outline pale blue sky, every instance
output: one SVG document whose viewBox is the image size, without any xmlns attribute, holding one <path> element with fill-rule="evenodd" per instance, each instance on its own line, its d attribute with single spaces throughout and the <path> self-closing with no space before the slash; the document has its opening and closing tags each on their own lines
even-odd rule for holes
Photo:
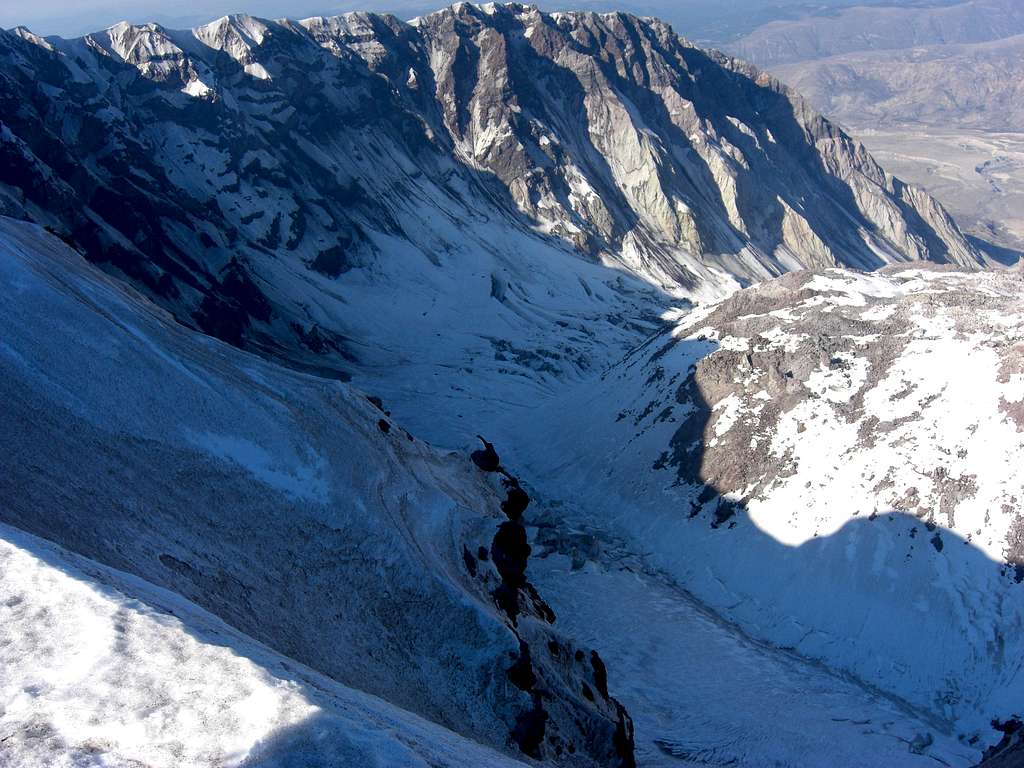
<svg viewBox="0 0 1024 768">
<path fill-rule="evenodd" d="M 0 0 L 0 28 L 24 25 L 41 35 L 75 36 L 103 29 L 120 20 L 135 22 L 154 21 L 171 28 L 188 28 L 229 13 L 240 12 L 267 18 L 291 17 L 298 18 L 358 9 L 393 12 L 406 19 L 450 4 L 453 0 L 192 0 L 186 3 L 179 0 Z M 598 10 L 621 10 L 660 17 L 673 24 L 678 32 L 698 42 L 721 42 L 772 19 L 826 12 L 830 8 L 859 4 L 944 4 L 957 0 L 533 0 L 542 7 L 549 9 L 580 8 Z"/>
<path fill-rule="evenodd" d="M 294 18 L 352 10 L 356 8 L 393 11 L 410 15 L 444 5 L 445 0 L 430 2 L 423 0 L 326 0 L 193 0 L 187 3 L 168 0 L 0 0 L 0 27 L 7 28 L 23 24 L 39 34 L 72 36 L 105 28 L 122 19 L 135 22 L 156 21 L 170 27 L 190 27 L 229 13 L 244 12 L 258 16 L 272 18 L 287 16 Z"/>
</svg>

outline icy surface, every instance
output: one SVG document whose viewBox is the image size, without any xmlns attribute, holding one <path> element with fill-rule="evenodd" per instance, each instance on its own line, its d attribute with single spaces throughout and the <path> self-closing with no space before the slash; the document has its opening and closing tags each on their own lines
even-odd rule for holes
<svg viewBox="0 0 1024 768">
<path fill-rule="evenodd" d="M 120 766 L 144 751 L 154 763 L 244 764 L 246 756 L 273 765 L 280 746 L 315 741 L 318 750 L 387 764 L 450 759 L 462 765 L 495 764 L 401 709 L 500 748 L 529 698 L 507 683 L 504 666 L 520 646 L 484 592 L 465 573 L 464 554 L 488 543 L 499 519 L 494 491 L 470 469 L 405 434 L 345 385 L 294 373 L 189 331 L 34 227 L 0 219 L 6 304 L 0 309 L 4 402 L 17 428 L 5 432 L 7 455 L 19 456 L 0 479 L 3 518 L 133 572 L 148 585 L 4 527 L 4 609 L 15 673 L 3 717 L 18 735 L 5 749 L 26 765 L 95 753 Z M 637 350 L 617 368 L 543 411 L 524 441 L 521 421 L 506 429 L 503 458 L 527 468 L 537 529 L 530 572 L 557 610 L 560 642 L 597 647 L 609 663 L 610 686 L 636 715 L 639 754 L 647 764 L 918 765 L 924 760 L 969 767 L 992 737 L 986 718 L 1011 715 L 1020 698 L 1019 585 L 992 560 L 944 532 L 941 553 L 931 540 L 930 521 L 902 522 L 782 543 L 788 525 L 808 530 L 800 514 L 780 524 L 766 506 L 792 473 L 765 474 L 757 461 L 774 454 L 788 408 L 818 402 L 813 421 L 835 412 L 835 442 L 851 409 L 875 407 L 865 393 L 900 375 L 900 356 L 879 355 L 878 339 L 896 339 L 902 355 L 932 337 L 995 357 L 983 366 L 930 368 L 929 387 L 952 375 L 996 379 L 992 438 L 1013 451 L 1021 376 L 1003 342 L 1020 343 L 1006 279 L 911 272 L 867 279 L 836 272 L 808 293 L 799 274 L 699 311 Z M 694 434 L 724 473 L 734 456 L 753 473 L 717 477 L 722 499 L 749 506 L 712 528 L 716 507 L 693 510 L 696 491 L 651 470 L 675 430 L 692 415 L 700 427 Z M 803 371 L 787 398 L 759 370 L 775 354 Z M 840 348 L 808 356 L 807 312 Z M 373 739 L 381 717 L 404 736 L 386 750 Z M 707 402 L 678 395 L 694 367 Z M 388 700 L 388 705 L 318 679 L 322 673 Z M 787 452 L 799 472 L 800 454 L 815 434 L 805 429 Z M 166 735 L 191 727 L 207 729 L 186 744 Z M 964 319 L 991 329 L 985 345 L 969 333 Z M 990 517 L 987 532 L 995 536 L 1010 518 Z M 869 314 L 869 326 L 851 324 L 844 312 Z M 950 524 L 937 497 L 935 530 Z M 229 631 L 188 599 L 240 629 Z M 1010 468 L 992 464 L 996 477 L 1014 477 Z M 954 515 L 971 494 L 952 496 Z M 937 474 L 933 493 L 950 491 Z"/>
<path fill-rule="evenodd" d="M 236 14 L 188 32 L 124 24 L 73 42 L 0 32 L 2 119 L 0 126 L 0 210 L 50 225 L 163 307 L 160 311 L 115 280 L 105 280 L 37 229 L 1 221 L 0 393 L 11 428 L 0 433 L 2 518 L 180 594 L 287 657 L 498 749 L 532 697 L 510 685 L 506 671 L 520 640 L 493 604 L 494 565 L 481 557 L 501 520 L 495 485 L 417 438 L 461 448 L 483 430 L 531 483 L 532 517 L 615 535 L 620 551 L 592 542 L 535 566 L 571 640 L 586 638 L 614 660 L 612 685 L 628 692 L 646 761 L 708 764 L 970 765 L 993 736 L 989 718 L 1018 715 L 1022 696 L 1021 521 L 1024 409 L 1019 282 L 914 269 L 896 274 L 802 273 L 695 308 L 780 272 L 844 264 L 868 268 L 921 256 L 978 267 L 979 256 L 935 202 L 884 173 L 861 148 L 766 76 L 684 44 L 663 25 L 616 14 L 542 14 L 532 7 L 460 5 L 410 24 L 368 13 L 276 23 Z M 178 748 L 134 727 L 105 754 L 82 723 L 64 724 L 88 755 L 207 749 L 228 765 L 271 729 L 296 725 L 306 706 L 330 709 L 274 674 L 250 688 L 267 706 L 245 709 L 248 694 L 223 686 L 244 709 L 237 734 Z M 168 721 L 237 716 L 200 701 L 155 712 Z M 577 675 L 551 689 L 560 701 L 585 707 Z M 338 380 L 349 377 L 396 412 L 392 420 Z M 162 310 L 248 351 L 244 353 L 176 326 Z M 118 629 L 85 610 L 74 612 L 103 639 Z M 40 716 L 58 720 L 45 686 L 35 698 Z M 426 754 L 412 749 L 379 758 L 386 764 Z M 235 664 L 244 681 L 269 667 Z M 37 613 L 18 638 L 53 617 Z M 153 628 L 129 616 L 142 638 Z"/>
<path fill-rule="evenodd" d="M 557 656 L 547 648 L 559 640 L 539 596 L 519 604 L 518 621 L 491 596 L 503 577 L 487 554 L 503 521 L 501 485 L 478 470 L 465 454 L 445 454 L 420 441 L 349 385 L 285 369 L 177 324 L 167 314 L 34 225 L 0 219 L 0 395 L 6 426 L 0 433 L 0 522 L 52 540 L 67 549 L 177 593 L 288 659 L 502 752 L 520 754 L 512 735 L 521 717 L 537 708 L 533 687 L 542 688 L 546 742 L 533 750 L 541 759 L 572 746 L 576 755 L 566 765 L 586 764 L 615 753 L 614 730 L 624 719 L 610 695 L 588 701 L 578 694 L 582 684 L 594 685 L 596 671 L 574 661 L 572 641 Z M 162 650 L 147 609 L 132 614 L 122 596 L 83 604 L 91 590 L 66 579 L 28 603 L 22 586 L 4 605 L 15 610 L 6 639 L 18 676 L 8 681 L 6 664 L 0 677 L 14 699 L 2 711 L 19 735 L 0 734 L 18 760 L 35 761 L 32 734 L 54 732 L 50 753 L 72 760 L 82 750 L 126 762 L 150 750 L 168 765 L 177 751 L 195 765 L 235 764 L 259 738 L 298 729 L 295 742 L 319 738 L 317 728 L 316 701 L 251 667 L 208 649 L 209 635 Z M 396 766 L 419 753 L 415 743 L 359 747 L 364 730 L 326 736 L 323 747 Z M 508 671 L 533 645 L 530 685 L 515 685 Z M 1 581 L 13 589 L 30 563 L 19 554 Z M 322 758 L 317 765 L 362 764 L 360 759 Z M 204 738 L 187 740 L 189 728 L 206 729 Z M 208 663 L 225 665 L 199 682 Z M 132 672 L 139 675 L 138 685 L 119 684 Z M 191 691 L 197 698 L 194 710 L 181 699 Z M 463 766 L 480 763 L 456 750 Z M 235 669 L 238 685 L 220 684 Z M 182 635 L 171 619 L 157 620 Z M 43 568 L 39 580 L 59 578 Z M 183 677 L 168 671 L 180 661 Z"/>
<path fill-rule="evenodd" d="M 690 595 L 642 570 L 635 559 L 606 565 L 593 561 L 574 571 L 569 557 L 553 554 L 537 567 L 538 583 L 558 596 L 553 605 L 566 629 L 592 642 L 611 666 L 611 682 L 634 717 L 637 731 L 639 765 L 663 768 L 682 765 L 796 768 L 858 768 L 867 764 L 898 768 L 936 765 L 972 765 L 979 753 L 946 734 L 926 716 L 794 655 L 751 640 L 698 604 Z M 917 754 L 909 745 L 922 744 L 930 737 L 934 742 Z M 624 635 L 619 626 L 632 628 Z"/>
</svg>

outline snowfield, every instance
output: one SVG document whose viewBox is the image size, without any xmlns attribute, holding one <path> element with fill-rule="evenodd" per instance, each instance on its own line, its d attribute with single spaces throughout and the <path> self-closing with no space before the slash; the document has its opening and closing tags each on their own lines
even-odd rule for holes
<svg viewBox="0 0 1024 768">
<path fill-rule="evenodd" d="M 8 300 L 0 308 L 0 385 L 10 428 L 1 434 L 6 465 L 0 480 L 0 653 L 3 664 L 0 757 L 12 765 L 512 765 L 509 731 L 531 703 L 506 672 L 528 642 L 534 671 L 551 692 L 549 730 L 568 741 L 582 717 L 600 725 L 609 715 L 579 692 L 600 689 L 595 675 L 572 664 L 574 648 L 596 647 L 608 662 L 608 685 L 634 715 L 640 765 L 859 766 L 973 765 L 996 736 L 982 718 L 1011 716 L 1020 702 L 1020 591 L 1014 573 L 946 532 L 941 483 L 920 486 L 917 500 L 936 514 L 895 530 L 864 521 L 856 538 L 820 537 L 788 549 L 740 508 L 766 502 L 799 465 L 743 494 L 728 487 L 751 485 L 740 469 L 772 449 L 771 426 L 785 418 L 771 403 L 798 408 L 813 394 L 819 419 L 860 415 L 860 389 L 890 380 L 857 360 L 886 337 L 907 354 L 932 335 L 954 344 L 959 322 L 991 328 L 987 347 L 997 359 L 1018 338 L 1016 284 L 1004 278 L 912 271 L 871 277 L 829 271 L 826 283 L 801 273 L 682 316 L 676 331 L 653 338 L 603 379 L 539 415 L 549 452 L 524 439 L 521 424 L 506 425 L 501 450 L 521 466 L 534 503 L 526 510 L 534 553 L 527 571 L 559 615 L 555 630 L 528 612 L 513 629 L 486 592 L 496 584 L 492 563 L 466 554 L 487 546 L 501 518 L 496 491 L 464 458 L 437 453 L 343 384 L 294 373 L 173 324 L 164 312 L 101 273 L 36 226 L 0 219 L 0 277 Z M 790 397 L 767 397 L 758 348 L 802 369 Z M 806 359 L 807 313 L 837 321 L 839 348 Z M 722 500 L 689 492 L 679 467 L 718 468 Z M 673 461 L 660 456 L 682 427 L 716 461 L 705 467 L 686 457 L 694 441 L 683 441 Z M 1006 451 L 1015 450 L 1012 409 L 987 423 Z M 1020 374 L 1009 368 L 994 392 L 1012 403 Z M 990 376 L 995 369 L 946 367 L 944 376 Z M 920 315 L 902 337 L 878 327 Z M 972 307 L 947 324 L 943 300 Z M 1008 519 L 992 516 L 984 534 L 994 542 Z M 588 757 L 562 752 L 565 765 L 608 764 Z M 815 456 L 870 447 L 821 444 Z M 990 488 L 979 473 L 977 494 L 1003 493 Z M 888 371 L 899 372 L 899 355 L 888 354 Z M 684 383 L 697 365 L 697 390 Z M 928 538 L 941 533 L 942 553 Z"/>
<path fill-rule="evenodd" d="M 940 765 L 969 766 L 976 765 L 980 750 L 961 742 L 940 722 L 928 714 L 798 656 L 753 639 L 711 611 L 616 542 L 604 540 L 600 554 L 574 569 L 571 554 L 554 551 L 535 566 L 537 584 L 551 595 L 562 626 L 599 648 L 615 674 L 617 693 L 635 719 L 638 741 L 638 765 L 654 768 L 671 768 L 682 765 L 807 768 L 879 766 L 906 768 Z"/>
<path fill-rule="evenodd" d="M 8 301 L 0 308 L 0 388 L 11 429 L 2 432 L 5 471 L 0 479 L 0 659 L 3 663 L 0 758 L 14 765 L 514 765 L 510 733 L 533 704 L 508 675 L 528 644 L 533 671 L 550 695 L 546 759 L 575 766 L 610 762 L 553 748 L 611 727 L 596 673 L 575 662 L 595 647 L 606 661 L 608 685 L 633 716 L 640 765 L 837 766 L 972 766 L 999 736 L 988 724 L 1021 711 L 1022 605 L 1014 494 L 1019 485 L 1020 283 L 1016 277 L 908 269 L 869 276 L 839 271 L 793 274 L 685 315 L 602 377 L 541 409 L 527 433 L 518 422 L 495 428 L 503 458 L 519 468 L 534 500 L 526 515 L 533 549 L 528 574 L 556 612 L 555 628 L 530 610 L 512 627 L 488 594 L 498 577 L 485 551 L 501 519 L 497 490 L 462 457 L 432 450 L 344 384 L 289 371 L 191 331 L 32 225 L 0 219 L 0 275 Z M 976 498 L 995 506 L 976 530 Z M 930 372 L 912 388 L 901 383 L 910 369 Z M 855 509 L 855 493 L 884 512 Z M 820 482 L 803 481 L 809 461 Z"/>
<path fill-rule="evenodd" d="M 687 43 L 662 22 L 621 14 L 543 13 L 533 6 L 461 3 L 409 23 L 374 13 L 274 22 L 236 14 L 187 32 L 125 23 L 76 40 L 42 39 L 23 29 L 0 31 L 0 768 L 57 766 L 555 766 L 765 768 L 971 768 L 1024 711 L 1024 280 L 993 265 L 931 197 L 884 172 L 858 143 L 765 73 Z M 502 464 L 481 452 L 477 434 L 495 442 Z"/>
</svg>

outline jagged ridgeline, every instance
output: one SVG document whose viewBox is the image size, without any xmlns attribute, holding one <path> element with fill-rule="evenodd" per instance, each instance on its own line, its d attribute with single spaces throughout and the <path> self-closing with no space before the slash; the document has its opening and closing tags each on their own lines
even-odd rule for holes
<svg viewBox="0 0 1024 768">
<path fill-rule="evenodd" d="M 182 320 L 233 343 L 270 350 L 284 360 L 346 375 L 375 360 L 411 315 L 427 329 L 468 327 L 465 313 L 443 312 L 478 274 L 497 301 L 531 300 L 632 276 L 674 297 L 714 293 L 798 267 L 844 265 L 866 269 L 913 258 L 981 267 L 982 259 L 934 199 L 886 174 L 858 144 L 771 78 L 731 59 L 693 47 L 662 22 L 621 14 L 543 13 L 531 6 L 459 4 L 406 24 L 393 16 L 359 13 L 298 21 L 229 16 L 189 32 L 123 24 L 76 40 L 41 39 L 23 28 L 0 33 L 0 211 L 50 226 L 97 263 L 126 276 Z M 574 356 L 543 360 L 557 375 L 592 364 L 588 340 L 573 342 Z M 602 318 L 629 305 L 623 290 L 607 296 L 596 292 Z M 569 280 L 544 279 L 568 254 L 593 263 L 559 268 L 582 273 Z M 355 293 L 374 292 L 371 329 Z M 386 299 L 403 296 L 402 309 Z"/>
</svg>

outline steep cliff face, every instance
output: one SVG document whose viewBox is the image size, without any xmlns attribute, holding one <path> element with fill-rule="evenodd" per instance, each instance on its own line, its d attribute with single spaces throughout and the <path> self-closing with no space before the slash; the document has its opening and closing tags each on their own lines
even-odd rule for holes
<svg viewBox="0 0 1024 768">
<path fill-rule="evenodd" d="M 646 239 L 689 255 L 735 253 L 747 245 L 769 259 L 793 259 L 806 266 L 871 266 L 908 257 L 976 264 L 979 256 L 962 240 L 947 216 L 888 178 L 859 145 L 819 116 L 777 82 L 740 62 L 690 46 L 663 22 L 620 14 L 555 13 L 549 16 L 534 8 L 518 6 L 477 7 L 462 4 L 415 22 L 428 48 L 448 132 L 465 155 L 503 180 L 521 209 L 559 232 L 576 236 L 579 245 L 623 250 Z M 663 280 L 685 280 L 685 272 L 672 275 L 672 256 L 659 262 Z"/>
<path fill-rule="evenodd" d="M 316 371 L 373 378 L 382 368 L 426 364 L 423 386 L 449 390 L 448 372 L 497 355 L 518 400 L 553 380 L 575 379 L 641 340 L 668 295 L 677 298 L 720 296 L 740 285 L 802 266 L 874 266 L 917 257 L 981 267 L 981 260 L 936 202 L 883 173 L 859 145 L 769 78 L 728 59 L 691 47 L 662 22 L 619 14 L 545 14 L 528 6 L 462 4 L 406 24 L 389 16 L 362 13 L 294 22 L 230 16 L 189 32 L 123 24 L 77 40 L 41 39 L 22 29 L 0 33 L 0 211 L 51 226 L 97 263 L 123 274 L 178 318 L 220 338 Z M 535 360 L 507 350 L 539 350 Z"/>
</svg>

